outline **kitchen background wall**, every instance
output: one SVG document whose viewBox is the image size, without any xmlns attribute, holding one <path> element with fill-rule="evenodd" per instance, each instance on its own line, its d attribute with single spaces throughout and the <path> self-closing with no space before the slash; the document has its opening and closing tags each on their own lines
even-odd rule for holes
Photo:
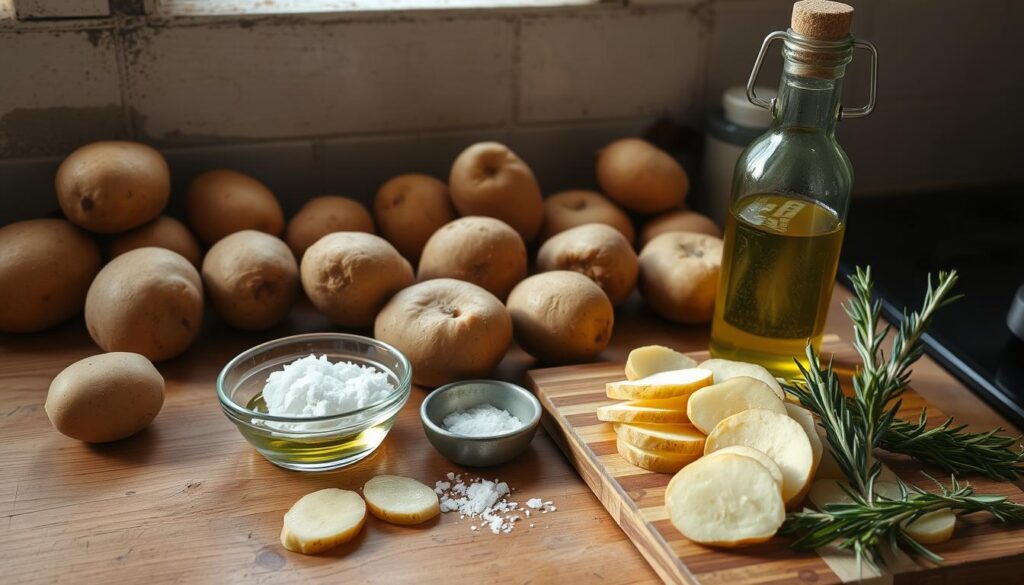
<svg viewBox="0 0 1024 585">
<path fill-rule="evenodd" d="M 641 133 L 661 117 L 699 129 L 727 86 L 744 82 L 764 35 L 787 26 L 792 0 L 648 0 L 550 8 L 256 16 L 142 15 L 160 0 L 114 2 L 126 13 L 103 18 L 27 21 L 0 18 L 0 222 L 40 215 L 55 208 L 51 177 L 62 156 L 80 144 L 103 138 L 131 138 L 158 146 L 167 153 L 178 189 L 199 171 L 218 166 L 234 167 L 266 181 L 283 199 L 288 212 L 314 194 L 335 193 L 368 199 L 380 183 L 396 173 L 418 171 L 445 177 L 451 160 L 468 143 L 482 139 L 504 140 L 535 168 L 545 192 L 593 184 L 593 152 L 612 138 Z M 855 165 L 857 194 L 866 195 L 921 189 L 1022 181 L 1020 116 L 1011 104 L 1024 89 L 1024 60 L 1015 33 L 1024 27 L 1024 2 L 1009 0 L 851 0 L 856 9 L 855 34 L 875 42 L 881 54 L 878 106 L 871 118 L 843 122 L 839 136 Z M 863 53 L 847 73 L 847 104 L 864 101 L 868 78 Z M 776 45 L 761 81 L 775 86 L 780 59 Z"/>
</svg>

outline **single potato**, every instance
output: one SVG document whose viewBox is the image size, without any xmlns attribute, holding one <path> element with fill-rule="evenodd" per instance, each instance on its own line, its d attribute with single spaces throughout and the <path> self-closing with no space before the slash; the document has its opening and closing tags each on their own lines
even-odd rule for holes
<svg viewBox="0 0 1024 585">
<path fill-rule="evenodd" d="M 514 286 L 526 277 L 528 261 L 526 246 L 519 234 L 507 224 L 494 218 L 470 216 L 457 219 L 447 224 L 432 235 L 423 250 L 418 269 L 418 280 L 423 281 L 439 278 L 451 278 L 476 284 L 502 300 L 506 299 Z"/>
<path fill-rule="evenodd" d="M 680 424 L 690 424 L 689 419 L 686 414 L 687 395 L 682 397 L 659 400 L 641 400 L 622 402 L 598 407 L 596 413 L 598 420 L 615 423 L 655 424 L 659 425 Z"/>
<path fill-rule="evenodd" d="M 202 276 L 205 289 L 217 314 L 227 323 L 240 329 L 256 331 L 266 329 L 279 323 L 287 316 L 297 296 L 299 285 L 299 269 L 294 257 L 286 244 L 275 236 L 252 230 L 244 230 L 226 236 L 211 247 L 203 261 Z"/>
<path fill-rule="evenodd" d="M 447 184 L 431 176 L 420 174 L 403 174 L 389 180 L 380 187 L 375 196 L 373 207 L 374 216 L 382 236 L 394 245 L 396 249 L 414 265 L 418 263 L 422 252 L 428 240 L 436 231 L 456 218 Z"/>
<path fill-rule="evenodd" d="M 168 249 L 181 255 L 192 264 L 198 268 L 202 260 L 202 253 L 199 243 L 189 229 L 181 222 L 169 216 L 161 215 L 152 221 L 131 231 L 118 235 L 111 244 L 110 249 L 111 259 L 131 250 L 146 247 L 156 247 Z"/>
<path fill-rule="evenodd" d="M 547 240 L 538 251 L 537 270 L 541 272 L 565 270 L 581 273 L 595 282 L 605 293 L 613 305 L 621 305 L 629 296 L 635 287 L 639 271 L 637 256 L 628 240 L 614 228 L 603 224 L 592 223 L 566 230 Z"/>
<path fill-rule="evenodd" d="M 364 485 L 363 494 L 370 512 L 379 519 L 393 524 L 404 525 L 420 524 L 439 515 L 440 509 L 438 497 L 432 488 L 412 478 L 392 475 L 380 475 L 371 479 Z"/>
<path fill-rule="evenodd" d="M 709 458 L 729 454 L 739 455 L 752 458 L 763 466 L 772 475 L 779 487 L 780 495 L 782 494 L 783 476 L 781 470 L 775 461 L 759 450 L 741 445 L 735 445 L 721 448 L 705 456 Z"/>
<path fill-rule="evenodd" d="M 759 409 L 769 410 L 781 414 L 788 414 L 785 403 L 763 382 L 754 378 L 740 376 L 699 389 L 691 395 L 687 407 L 687 413 L 692 423 L 704 433 L 709 434 L 722 420 L 744 410 Z"/>
<path fill-rule="evenodd" d="M 229 234 L 246 229 L 258 230 L 279 237 L 284 229 L 284 217 L 283 212 L 274 194 L 261 182 L 249 176 L 233 170 L 221 169 L 208 171 L 194 178 L 187 188 L 185 195 L 186 215 L 188 223 L 205 244 L 211 245 Z"/>
<path fill-rule="evenodd" d="M 661 372 L 692 368 L 697 366 L 697 362 L 691 358 L 670 348 L 658 345 L 637 347 L 629 353 L 625 367 L 625 375 L 628 380 L 637 380 Z"/>
<path fill-rule="evenodd" d="M 641 400 L 656 400 L 688 396 L 712 383 L 712 372 L 699 368 L 686 368 L 686 369 L 661 372 L 640 379 L 611 382 L 606 384 L 606 393 L 609 398 L 618 399 Z"/>
<path fill-rule="evenodd" d="M 665 213 L 651 218 L 643 227 L 640 233 L 639 244 L 641 248 L 658 236 L 666 232 L 680 231 L 703 234 L 721 239 L 723 235 L 722 229 L 711 219 L 699 213 L 688 210 L 678 210 Z"/>
<path fill-rule="evenodd" d="M 644 298 L 654 311 L 665 318 L 683 324 L 702 324 L 711 321 L 716 295 L 722 256 L 722 240 L 709 236 L 680 232 L 669 232 L 657 237 L 645 246 L 638 257 L 640 271 L 639 286 Z"/>
<path fill-rule="evenodd" d="M 689 190 L 689 178 L 680 164 L 672 157 L 648 142 L 633 137 L 612 142 L 600 152 L 597 163 L 597 177 L 603 192 L 620 205 L 634 212 L 648 214 L 666 211 L 682 204 Z"/>
<path fill-rule="evenodd" d="M 335 232 L 354 232 L 375 233 L 373 220 L 366 208 L 359 202 L 347 197 L 327 195 L 310 199 L 287 224 L 285 239 L 296 259 L 301 259 L 306 250 L 323 236 Z"/>
<path fill-rule="evenodd" d="M 332 488 L 327 488 L 308 494 L 297 501 L 285 515 L 280 539 L 283 546 L 288 550 L 305 554 L 316 554 L 352 540 L 364 526 L 366 517 L 366 504 L 357 492 Z"/>
<path fill-rule="evenodd" d="M 591 223 L 607 224 L 619 231 L 632 246 L 635 238 L 635 229 L 628 215 L 612 201 L 597 192 L 584 190 L 571 190 L 557 193 L 544 199 L 544 226 L 540 241 L 545 241 L 555 235 L 572 228 Z"/>
<path fill-rule="evenodd" d="M 494 142 L 483 142 L 472 145 L 459 154 L 452 166 L 449 178 L 449 188 L 454 205 L 461 216 L 486 216 L 500 219 L 515 229 L 526 242 L 531 242 L 539 234 L 544 218 L 544 210 L 540 188 L 530 168 L 507 146 Z"/>
</svg>

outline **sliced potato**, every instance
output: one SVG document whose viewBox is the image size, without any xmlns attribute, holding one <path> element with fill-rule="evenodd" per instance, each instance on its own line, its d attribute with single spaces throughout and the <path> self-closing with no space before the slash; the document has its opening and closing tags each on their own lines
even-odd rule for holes
<svg viewBox="0 0 1024 585">
<path fill-rule="evenodd" d="M 785 406 L 787 414 L 794 420 L 799 423 L 807 435 L 811 446 L 813 459 L 813 467 L 812 475 L 816 474 L 823 456 L 824 447 L 821 439 L 818 434 L 817 425 L 815 421 L 814 416 L 809 410 L 797 404 L 786 402 Z"/>
<path fill-rule="evenodd" d="M 365 523 L 366 507 L 364 500 L 356 492 L 334 488 L 329 488 L 307 494 L 298 500 L 284 516 L 284 523 L 281 535 L 281 543 L 288 550 L 305 554 L 315 554 L 349 541 L 357 535 Z"/>
<path fill-rule="evenodd" d="M 687 454 L 702 455 L 705 438 L 704 434 L 692 425 L 686 424 L 616 424 L 616 431 L 621 438 L 633 445 L 647 450 Z"/>
<path fill-rule="evenodd" d="M 903 527 L 907 534 L 922 544 L 937 544 L 951 540 L 955 528 L 956 514 L 949 508 L 929 512 L 911 523 L 904 523 Z M 814 482 L 809 492 L 808 496 L 812 503 L 821 511 L 828 504 L 852 503 L 852 499 L 842 488 L 839 481 L 832 479 L 823 479 Z M 884 498 L 895 499 L 900 498 L 900 490 L 896 482 L 879 481 L 875 483 L 875 492 Z"/>
<path fill-rule="evenodd" d="M 616 423 L 684 424 L 690 423 L 686 413 L 687 396 L 660 400 L 643 400 L 623 402 L 597 407 L 597 418 L 602 421 Z"/>
<path fill-rule="evenodd" d="M 687 414 L 693 424 L 705 434 L 710 433 L 720 421 L 741 411 L 753 409 L 763 409 L 783 414 L 787 413 L 785 405 L 768 385 L 757 379 L 746 376 L 738 376 L 700 389 L 690 395 L 687 405 Z"/>
<path fill-rule="evenodd" d="M 739 376 L 746 376 L 758 379 L 767 384 L 781 400 L 785 400 L 785 394 L 777 380 L 769 371 L 760 365 L 721 359 L 707 359 L 696 367 L 712 371 L 714 376 L 714 383 L 719 383 L 731 378 Z"/>
<path fill-rule="evenodd" d="M 692 368 L 697 366 L 697 362 L 689 357 L 668 347 L 657 345 L 639 347 L 631 351 L 628 357 L 625 368 L 625 374 L 628 380 L 637 380 L 661 372 Z"/>
<path fill-rule="evenodd" d="M 704 369 L 692 368 L 661 372 L 636 380 L 626 380 L 606 384 L 606 393 L 609 398 L 631 400 L 665 399 L 669 398 L 687 396 L 697 390 L 712 383 L 712 372 Z"/>
<path fill-rule="evenodd" d="M 781 495 L 783 482 L 783 478 L 781 470 L 775 461 L 759 450 L 741 445 L 735 445 L 714 451 L 705 457 L 713 457 L 725 454 L 731 454 L 749 457 L 761 463 L 769 472 L 778 484 Z"/>
<path fill-rule="evenodd" d="M 411 478 L 391 475 L 380 475 L 371 479 L 364 485 L 363 494 L 370 512 L 378 518 L 393 524 L 412 525 L 421 523 L 441 514 L 437 495 L 432 488 Z"/>
<path fill-rule="evenodd" d="M 681 453 L 644 449 L 631 444 L 618 435 L 616 442 L 618 452 L 625 460 L 634 465 L 650 471 L 661 473 L 674 473 L 696 460 L 700 457 L 700 453 Z"/>
<path fill-rule="evenodd" d="M 755 459 L 737 454 L 723 454 L 715 457 L 706 457 L 683 468 L 670 482 L 666 490 L 665 501 L 671 522 L 685 537 L 702 544 L 729 547 L 762 542 L 771 538 L 777 531 L 785 519 L 785 507 L 776 482 L 769 471 Z"/>
<path fill-rule="evenodd" d="M 774 460 L 783 471 L 783 498 L 787 506 L 792 506 L 800 502 L 810 487 L 812 476 L 813 458 L 809 440 L 802 427 L 787 415 L 760 409 L 753 409 L 740 412 L 721 421 L 708 436 L 705 443 L 705 455 L 721 448 L 736 445 L 744 445 L 761 451 Z"/>
</svg>

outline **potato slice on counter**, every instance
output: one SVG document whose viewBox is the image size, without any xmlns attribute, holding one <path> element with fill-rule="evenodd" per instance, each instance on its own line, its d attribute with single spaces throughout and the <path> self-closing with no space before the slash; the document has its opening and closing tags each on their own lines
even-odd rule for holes
<svg viewBox="0 0 1024 585">
<path fill-rule="evenodd" d="M 776 378 L 766 369 L 759 365 L 722 359 L 707 359 L 696 367 L 712 371 L 714 376 L 714 383 L 719 383 L 738 376 L 746 376 L 758 379 L 767 384 L 781 400 L 785 400 L 785 394 Z"/>
<path fill-rule="evenodd" d="M 746 376 L 738 376 L 700 389 L 690 395 L 687 405 L 687 414 L 691 422 L 705 434 L 710 433 L 720 421 L 741 411 L 753 409 L 763 409 L 783 414 L 787 413 L 785 405 L 768 385 L 757 379 Z"/>
<path fill-rule="evenodd" d="M 668 347 L 657 345 L 639 347 L 631 351 L 628 357 L 625 368 L 625 374 L 628 380 L 637 380 L 661 372 L 692 368 L 697 366 L 697 362 L 689 357 Z"/>
<path fill-rule="evenodd" d="M 904 522 L 903 527 L 907 534 L 922 544 L 937 544 L 945 542 L 952 538 L 956 521 L 956 515 L 949 507 L 925 514 L 910 524 Z M 844 491 L 839 482 L 834 479 L 822 479 L 814 482 L 809 492 L 808 496 L 812 503 L 821 511 L 827 504 L 837 504 L 852 503 L 852 498 Z M 878 495 L 890 499 L 900 499 L 900 491 L 898 485 L 893 482 L 877 481 L 875 485 L 875 490 Z M 913 492 L 908 496 L 913 499 Z"/>
<path fill-rule="evenodd" d="M 692 425 L 685 424 L 661 425 L 657 424 L 616 424 L 616 431 L 625 441 L 637 447 L 648 450 L 687 454 L 702 455 L 705 441 L 705 435 Z"/>
<path fill-rule="evenodd" d="M 329 488 L 307 494 L 298 500 L 284 516 L 284 523 L 280 538 L 283 546 L 288 550 L 305 554 L 315 554 L 351 540 L 357 535 L 365 523 L 366 507 L 364 500 L 356 492 L 334 488 Z"/>
<path fill-rule="evenodd" d="M 660 400 L 643 400 L 623 402 L 597 407 L 597 418 L 602 421 L 616 423 L 682 424 L 690 424 L 686 413 L 687 395 L 682 397 Z"/>
<path fill-rule="evenodd" d="M 783 498 L 787 506 L 797 505 L 809 489 L 812 478 L 813 456 L 809 439 L 801 426 L 787 415 L 760 409 L 741 411 L 721 421 L 708 436 L 705 443 L 705 455 L 721 448 L 736 445 L 743 445 L 761 451 L 774 460 L 783 473 Z"/>
<path fill-rule="evenodd" d="M 777 483 L 781 494 L 783 482 L 783 478 L 781 470 L 775 461 L 759 450 L 741 445 L 735 445 L 728 447 L 724 447 L 705 456 L 712 457 L 720 456 L 724 454 L 730 454 L 743 456 L 752 458 L 763 465 L 769 472 Z"/>
<path fill-rule="evenodd" d="M 817 425 L 815 421 L 814 416 L 809 410 L 799 405 L 789 402 L 785 402 L 786 413 L 801 426 L 807 435 L 811 446 L 813 459 L 812 476 L 817 472 L 823 456 L 824 447 L 821 439 L 818 434 Z"/>
<path fill-rule="evenodd" d="M 785 507 L 776 482 L 769 471 L 755 459 L 737 454 L 722 454 L 714 457 L 706 457 L 683 468 L 669 483 L 665 495 L 665 503 L 671 522 L 685 537 L 702 544 L 726 547 L 734 547 L 766 541 L 776 533 L 785 519 Z"/>
<path fill-rule="evenodd" d="M 403 525 L 413 525 L 422 523 L 440 514 L 440 509 L 437 495 L 433 489 L 412 478 L 389 475 L 380 475 L 371 479 L 364 485 L 363 494 L 370 512 L 376 517 L 389 523 Z"/>
<path fill-rule="evenodd" d="M 626 380 L 606 384 L 606 393 L 609 398 L 631 400 L 663 399 L 686 396 L 703 387 L 712 384 L 712 373 L 708 370 L 695 368 L 662 372 L 636 380 Z"/>
<path fill-rule="evenodd" d="M 651 471 L 661 473 L 674 473 L 696 460 L 700 457 L 700 453 L 684 453 L 661 451 L 655 451 L 641 448 L 631 444 L 619 435 L 616 441 L 618 453 L 628 462 L 638 467 Z"/>
</svg>

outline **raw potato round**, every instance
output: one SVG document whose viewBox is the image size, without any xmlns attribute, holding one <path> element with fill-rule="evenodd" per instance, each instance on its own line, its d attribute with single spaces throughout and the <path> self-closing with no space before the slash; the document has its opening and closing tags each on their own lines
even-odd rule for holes
<svg viewBox="0 0 1024 585">
<path fill-rule="evenodd" d="M 609 398 L 635 400 L 657 400 L 677 397 L 688 396 L 702 388 L 711 385 L 713 377 L 710 371 L 699 368 L 689 368 L 685 369 L 661 372 L 644 378 L 606 383 L 606 393 Z"/>
<path fill-rule="evenodd" d="M 59 373 L 51 383 L 46 397 L 45 410 L 52 424 L 62 434 L 88 443 L 99 443 L 119 440 L 133 435 L 148 426 L 160 411 L 164 401 L 164 380 L 152 363 L 143 356 L 135 353 L 113 352 L 90 357 L 75 362 Z"/>
<path fill-rule="evenodd" d="M 144 247 L 156 247 L 168 249 L 181 255 L 192 264 L 198 268 L 202 260 L 202 253 L 198 242 L 188 228 L 181 222 L 169 216 L 161 215 L 154 220 L 138 228 L 120 235 L 111 243 L 110 250 L 111 259 L 129 251 Z"/>
<path fill-rule="evenodd" d="M 723 235 L 722 229 L 711 219 L 699 213 L 688 210 L 679 210 L 662 214 L 652 218 L 645 224 L 640 234 L 639 246 L 643 247 L 657 236 L 667 232 L 680 231 L 703 234 L 721 239 Z"/>
<path fill-rule="evenodd" d="M 394 245 L 401 254 L 414 264 L 418 263 L 421 253 L 429 238 L 443 226 L 456 218 L 447 184 L 431 176 L 419 174 L 405 174 L 393 178 L 382 185 L 375 196 L 373 211 L 382 236 Z"/>
<path fill-rule="evenodd" d="M 273 193 L 261 182 L 237 171 L 223 169 L 208 171 L 197 176 L 189 185 L 185 193 L 186 215 L 188 223 L 203 242 L 209 245 L 234 232 L 251 229 L 264 232 L 274 236 L 280 236 L 284 227 L 283 211 Z"/>
<path fill-rule="evenodd" d="M 366 515 L 366 504 L 357 492 L 333 488 L 327 488 L 306 495 L 299 499 L 285 515 L 280 539 L 283 546 L 290 551 L 306 554 L 316 554 L 352 540 L 364 526 Z"/>
<path fill-rule="evenodd" d="M 58 219 L 37 219 L 12 223 L 0 228 L 0 332 L 34 332 L 43 330 L 66 320 L 82 310 L 89 286 L 102 264 L 99 248 L 90 237 L 67 221 Z"/>
<path fill-rule="evenodd" d="M 299 285 L 299 269 L 294 257 L 285 243 L 271 235 L 252 230 L 242 230 L 220 240 L 208 251 L 202 266 L 203 283 L 217 314 L 230 325 L 244 330 L 262 330 L 276 325 L 287 316 L 297 296 Z"/>
<path fill-rule="evenodd" d="M 388 475 L 380 475 L 371 479 L 364 485 L 363 494 L 370 512 L 376 517 L 389 523 L 403 525 L 413 525 L 421 523 L 440 515 L 439 499 L 433 489 L 412 478 Z"/>
<path fill-rule="evenodd" d="M 686 414 L 686 404 L 688 396 L 661 400 L 641 400 L 624 402 L 598 407 L 596 413 L 598 420 L 615 423 L 652 424 L 689 424 L 689 419 Z"/>
<path fill-rule="evenodd" d="M 461 216 L 486 216 L 500 219 L 516 230 L 525 241 L 530 242 L 539 234 L 544 218 L 544 212 L 541 191 L 532 171 L 518 156 L 505 145 L 494 142 L 483 142 L 472 145 L 459 154 L 452 166 L 449 179 L 449 186 L 453 203 Z"/>
<path fill-rule="evenodd" d="M 698 367 L 709 370 L 714 374 L 714 383 L 720 383 L 734 377 L 741 376 L 751 377 L 760 380 L 769 386 L 781 400 L 785 400 L 785 394 L 776 378 L 766 369 L 760 365 L 715 358 L 703 361 Z"/>
<path fill-rule="evenodd" d="M 488 217 L 464 217 L 451 222 L 435 232 L 428 240 L 423 250 L 418 269 L 418 280 L 423 281 L 439 278 L 451 278 L 476 284 L 502 300 L 506 299 L 513 287 L 526 277 L 528 261 L 526 246 L 518 233 L 502 221 Z"/>
<path fill-rule="evenodd" d="M 411 265 L 385 240 L 375 235 L 358 232 L 337 232 L 323 237 L 307 250 L 302 259 L 300 269 L 302 286 L 313 305 L 334 322 L 342 326 L 361 327 L 372 324 L 377 314 L 392 295 L 415 282 Z"/>
<path fill-rule="evenodd" d="M 163 361 L 181 354 L 194 342 L 201 328 L 203 313 L 203 291 L 199 272 L 183 257 L 166 249 L 150 247 L 130 251 L 110 261 L 97 275 L 88 291 L 85 306 L 85 322 L 92 338 L 104 351 L 128 351 L 140 354 L 153 361 Z"/>
<path fill-rule="evenodd" d="M 631 211 L 648 214 L 666 211 L 682 204 L 689 190 L 689 180 L 685 171 L 674 158 L 646 141 L 632 138 L 615 141 L 601 150 L 597 163 L 597 177 L 602 189 L 610 198 Z"/>
<path fill-rule="evenodd" d="M 647 303 L 662 317 L 684 324 L 702 324 L 711 321 L 717 289 L 722 255 L 722 241 L 710 236 L 681 232 L 670 232 L 657 237 L 645 246 L 639 256 L 640 278 L 640 289 Z"/>
<path fill-rule="evenodd" d="M 507 305 L 512 318 L 516 339 L 522 348 L 538 360 L 553 364 L 585 361 L 599 355 L 610 342 L 614 324 L 614 313 L 612 305 L 602 290 L 588 278 L 576 272 L 554 271 L 535 275 L 524 280 L 511 291 Z"/>
<path fill-rule="evenodd" d="M 715 457 L 706 457 L 682 469 L 670 482 L 666 489 L 665 503 L 672 524 L 687 538 L 701 544 L 728 547 L 733 547 L 767 541 L 776 533 L 785 520 L 785 507 L 776 483 L 770 472 L 753 458 L 732 454 Z"/>
<path fill-rule="evenodd" d="M 618 424 L 615 431 L 625 441 L 636 447 L 653 451 L 668 452 L 699 456 L 703 454 L 705 436 L 691 424 Z"/>
<path fill-rule="evenodd" d="M 637 347 L 629 353 L 625 367 L 625 374 L 628 380 L 637 380 L 661 372 L 692 368 L 697 366 L 697 362 L 691 358 L 670 348 L 658 345 Z"/>
<path fill-rule="evenodd" d="M 595 282 L 606 294 L 613 305 L 619 305 L 627 299 L 635 287 L 639 269 L 636 254 L 628 240 L 614 228 L 603 224 L 592 223 L 566 230 L 547 240 L 538 251 L 537 270 L 543 272 L 558 270 L 567 270 L 581 273 Z"/>
<path fill-rule="evenodd" d="M 100 233 L 119 233 L 145 224 L 159 215 L 166 205 L 170 195 L 170 172 L 165 159 L 158 151 L 141 143 L 126 141 L 99 141 L 75 149 L 61 164 L 54 180 L 59 205 L 70 221 L 84 228 Z"/>
<path fill-rule="evenodd" d="M 620 435 L 616 439 L 617 450 L 621 457 L 631 464 L 646 470 L 658 473 L 674 473 L 698 459 L 700 454 L 656 451 L 641 448 L 631 444 Z"/>
<path fill-rule="evenodd" d="M 752 448 L 740 445 L 733 445 L 733 446 L 721 448 L 705 456 L 710 458 L 727 454 L 731 454 L 749 457 L 755 460 L 768 470 L 778 485 L 781 494 L 783 483 L 783 477 L 782 472 L 778 465 L 769 457 L 762 452 Z"/>
<path fill-rule="evenodd" d="M 366 208 L 359 202 L 350 198 L 339 196 L 326 195 L 310 199 L 287 224 L 285 239 L 296 259 L 301 259 L 305 251 L 323 236 L 335 232 L 354 232 L 375 233 L 373 220 Z"/>
<path fill-rule="evenodd" d="M 635 236 L 635 229 L 628 215 L 612 201 L 597 192 L 584 190 L 571 190 L 554 194 L 544 199 L 544 224 L 541 240 L 545 241 L 557 234 L 578 226 L 593 223 L 609 225 L 619 231 L 632 246 Z"/>
<path fill-rule="evenodd" d="M 903 527 L 907 534 L 922 544 L 937 544 L 945 542 L 952 538 L 956 522 L 956 515 L 950 508 L 944 508 L 923 515 L 912 523 L 903 522 Z M 822 479 L 814 482 L 809 492 L 808 497 L 818 510 L 823 510 L 827 504 L 848 504 L 854 502 L 835 479 Z M 875 492 L 880 496 L 891 499 L 900 499 L 901 495 L 898 485 L 893 482 L 877 481 L 875 485 Z"/>
<path fill-rule="evenodd" d="M 824 448 L 823 444 L 818 434 L 817 425 L 810 411 L 800 406 L 785 401 L 785 406 L 787 414 L 803 428 L 808 437 L 812 449 L 813 461 L 813 470 L 812 475 L 816 475 L 818 469 L 823 456 Z"/>
<path fill-rule="evenodd" d="M 378 315 L 374 328 L 374 337 L 394 346 L 404 353 L 411 362 L 414 383 L 431 388 L 459 379 L 479 378 L 488 376 L 502 359 L 512 339 L 512 322 L 507 310 L 497 298 L 482 288 L 472 284 L 451 279 L 437 279 L 420 283 L 401 291 L 393 297 Z"/>
<path fill-rule="evenodd" d="M 707 435 L 723 420 L 743 410 L 762 409 L 788 415 L 786 406 L 769 386 L 759 380 L 743 376 L 738 376 L 725 381 L 702 388 L 691 395 L 687 405 L 687 414 L 695 426 Z"/>
</svg>

